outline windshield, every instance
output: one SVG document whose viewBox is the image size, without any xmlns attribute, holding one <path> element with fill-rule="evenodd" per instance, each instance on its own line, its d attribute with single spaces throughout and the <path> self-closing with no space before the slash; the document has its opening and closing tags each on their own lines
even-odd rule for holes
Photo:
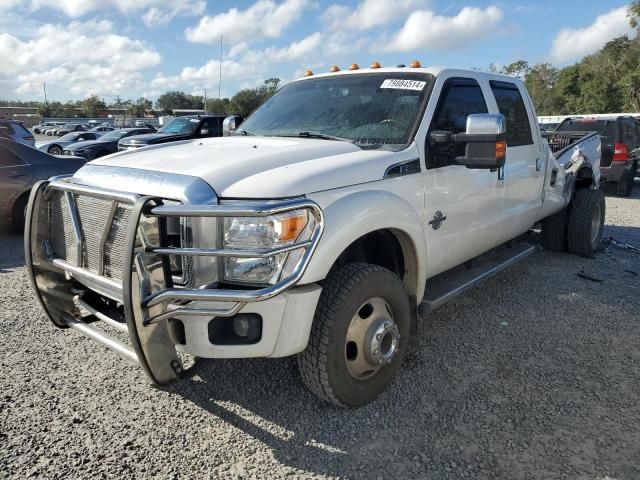
<svg viewBox="0 0 640 480">
<path fill-rule="evenodd" d="M 335 137 L 350 141 L 360 146 L 375 148 L 402 149 L 411 141 L 421 112 L 434 77 L 428 74 L 408 73 L 383 73 L 334 76 L 300 81 L 286 85 L 250 116 L 236 133 L 270 136 L 322 136 Z"/>
<path fill-rule="evenodd" d="M 157 132 L 164 133 L 191 135 L 195 130 L 199 124 L 200 120 L 196 118 L 179 117 L 174 119 L 169 123 L 165 126 L 159 129 Z"/>
<path fill-rule="evenodd" d="M 128 132 L 125 130 L 116 130 L 108 133 L 104 135 L 99 138 L 100 141 L 116 141 L 120 139 L 125 136 Z"/>
<path fill-rule="evenodd" d="M 59 141 L 74 141 L 76 140 L 78 136 L 82 134 L 81 132 L 74 132 L 66 134 L 59 138 Z"/>
</svg>

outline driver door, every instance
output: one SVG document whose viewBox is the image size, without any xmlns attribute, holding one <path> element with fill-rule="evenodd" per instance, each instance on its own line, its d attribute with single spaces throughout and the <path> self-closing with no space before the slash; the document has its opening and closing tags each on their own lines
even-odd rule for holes
<svg viewBox="0 0 640 480">
<path fill-rule="evenodd" d="M 446 153 L 439 151 L 430 141 L 430 133 L 434 131 L 449 131 L 453 133 L 465 133 L 467 115 L 489 112 L 483 87 L 473 78 L 453 77 L 446 79 L 438 79 L 431 98 L 437 102 L 426 136 L 425 153 L 427 170 L 425 176 L 425 233 L 429 255 L 427 276 L 432 276 L 462 263 L 488 250 L 501 243 L 503 183 L 498 170 L 472 169 L 454 163 L 455 155 L 464 155 L 464 146 L 459 146 L 463 150 Z"/>
</svg>

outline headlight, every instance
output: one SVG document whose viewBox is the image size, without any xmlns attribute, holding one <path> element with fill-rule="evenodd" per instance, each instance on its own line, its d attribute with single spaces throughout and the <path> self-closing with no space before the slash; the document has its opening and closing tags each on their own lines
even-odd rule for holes
<svg viewBox="0 0 640 480">
<path fill-rule="evenodd" d="M 230 250 L 259 250 L 270 249 L 290 245 L 296 242 L 308 240 L 311 236 L 315 227 L 315 218 L 307 209 L 301 209 L 280 214 L 263 217 L 224 217 L 224 248 Z M 264 258 L 224 257 L 224 281 L 247 284 L 275 284 L 282 275 L 286 276 L 290 273 L 301 259 L 304 249 L 302 248 Z"/>
</svg>

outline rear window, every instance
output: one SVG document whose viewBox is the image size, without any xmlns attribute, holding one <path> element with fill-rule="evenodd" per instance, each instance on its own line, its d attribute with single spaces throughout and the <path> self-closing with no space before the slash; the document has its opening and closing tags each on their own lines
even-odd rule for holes
<svg viewBox="0 0 640 480">
<path fill-rule="evenodd" d="M 616 122 L 612 120 L 566 120 L 560 124 L 556 131 L 598 132 L 601 135 L 603 143 L 615 143 L 616 133 Z"/>
</svg>

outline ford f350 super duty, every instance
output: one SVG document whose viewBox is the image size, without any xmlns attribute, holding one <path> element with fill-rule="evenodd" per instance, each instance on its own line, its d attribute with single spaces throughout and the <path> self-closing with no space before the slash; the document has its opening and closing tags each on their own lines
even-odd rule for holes
<svg viewBox="0 0 640 480">
<path fill-rule="evenodd" d="M 600 137 L 594 132 L 541 134 L 530 97 L 521 81 L 507 76 L 447 68 L 382 68 L 374 67 L 306 76 L 283 87 L 234 131 L 229 118 L 225 137 L 200 139 L 121 153 L 91 161 L 72 176 L 37 183 L 30 197 L 25 238 L 26 260 L 36 295 L 51 322 L 60 329 L 73 328 L 139 364 L 153 383 L 163 385 L 184 376 L 183 354 L 206 358 L 278 357 L 296 355 L 302 380 L 318 397 L 341 406 L 359 406 L 374 399 L 390 385 L 422 317 L 481 280 L 535 251 L 537 246 L 527 242 L 527 232 L 541 223 L 541 243 L 545 248 L 588 256 L 596 251 L 602 233 L 605 205 L 599 186 Z M 106 333 L 110 328 L 125 331 L 130 345 Z"/>
</svg>

